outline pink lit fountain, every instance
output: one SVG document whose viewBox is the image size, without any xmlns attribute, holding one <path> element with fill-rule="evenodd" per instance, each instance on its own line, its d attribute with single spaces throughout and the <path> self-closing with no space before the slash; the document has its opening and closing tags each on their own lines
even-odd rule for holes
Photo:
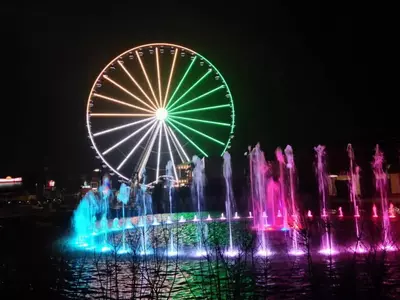
<svg viewBox="0 0 400 300">
<path fill-rule="evenodd" d="M 316 169 L 315 167 L 317 177 L 320 197 L 321 209 L 321 215 L 325 223 L 325 231 L 322 235 L 322 248 L 319 252 L 326 255 L 332 255 L 336 253 L 333 242 L 332 237 L 332 229 L 329 216 L 327 213 L 327 199 L 328 177 L 326 169 L 326 157 L 325 146 L 319 145 L 314 148 L 316 155 Z"/>
<path fill-rule="evenodd" d="M 387 251 L 394 250 L 394 248 L 391 244 L 392 240 L 391 237 L 391 227 L 389 219 L 388 209 L 387 190 L 387 176 L 383 169 L 384 156 L 380 149 L 378 144 L 375 148 L 375 153 L 373 157 L 372 167 L 375 176 L 376 190 L 380 197 L 382 216 L 382 230 L 383 234 L 382 239 L 382 249 Z"/>
<path fill-rule="evenodd" d="M 294 255 L 299 255 L 303 254 L 299 246 L 299 233 L 300 223 L 299 225 L 300 220 L 297 207 L 295 197 L 296 199 L 295 176 L 295 167 L 293 151 L 292 147 L 289 144 L 285 149 L 286 162 L 286 166 L 288 170 L 289 174 L 289 193 L 290 201 L 288 201 L 289 212 L 292 217 L 293 226 L 292 235 L 292 250 L 289 252 Z"/>
<path fill-rule="evenodd" d="M 260 147 L 259 143 L 249 152 L 250 168 L 250 184 L 253 215 L 254 228 L 257 230 L 259 242 L 260 243 L 259 254 L 265 256 L 269 254 L 270 252 L 268 248 L 267 238 L 266 234 L 265 229 L 268 225 L 268 218 L 266 214 L 267 208 L 267 200 L 266 193 L 267 189 L 266 180 L 266 174 L 268 170 L 268 166 L 264 156 L 264 154 Z"/>
<path fill-rule="evenodd" d="M 372 216 L 374 218 L 378 218 L 377 209 L 376 205 L 374 204 L 373 203 L 372 212 L 373 213 Z"/>
<path fill-rule="evenodd" d="M 393 203 L 390 203 L 389 208 L 389 218 L 393 218 L 397 217 L 395 215 L 395 211 Z"/>
<path fill-rule="evenodd" d="M 343 212 L 342 207 L 339 207 L 338 209 L 339 217 L 342 218 L 343 218 Z"/>
<path fill-rule="evenodd" d="M 279 205 L 280 210 L 283 214 L 283 228 L 287 230 L 289 229 L 288 222 L 288 217 L 286 203 L 285 183 L 284 179 L 285 173 L 284 175 L 284 170 L 285 160 L 281 148 L 277 148 L 275 152 L 276 158 L 279 164 L 279 181 L 280 191 L 279 196 L 280 194 Z"/>
<path fill-rule="evenodd" d="M 269 217 L 269 224 L 275 228 L 279 225 L 283 224 L 278 222 L 280 221 L 278 214 L 279 215 L 280 210 L 279 207 L 280 191 L 279 184 L 274 180 L 272 176 L 268 176 L 270 177 L 267 180 L 267 210 L 267 214 Z"/>
<path fill-rule="evenodd" d="M 355 159 L 354 155 L 354 151 L 351 144 L 348 144 L 347 149 L 349 160 L 349 189 L 350 201 L 353 205 L 354 220 L 356 235 L 356 239 L 359 240 L 360 236 L 359 226 L 359 222 L 358 218 L 360 217 L 359 213 L 358 202 L 357 204 L 358 198 L 357 187 L 359 183 L 359 167 L 355 165 L 354 161 Z"/>
</svg>

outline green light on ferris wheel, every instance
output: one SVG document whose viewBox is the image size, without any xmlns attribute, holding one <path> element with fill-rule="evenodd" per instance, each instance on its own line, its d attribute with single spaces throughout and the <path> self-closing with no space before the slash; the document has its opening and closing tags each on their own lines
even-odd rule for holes
<svg viewBox="0 0 400 300">
<path fill-rule="evenodd" d="M 234 105 L 229 87 L 221 74 L 211 62 L 201 55 L 187 48 L 176 45 L 164 43 L 153 43 L 131 49 L 121 54 L 106 66 L 96 80 L 92 88 L 87 107 L 87 125 L 90 137 L 95 150 L 103 161 L 110 169 L 123 178 L 128 180 L 130 174 L 124 170 L 129 167 L 128 160 L 133 161 L 138 160 L 135 164 L 141 168 L 145 168 L 148 160 L 156 162 L 154 167 L 156 178 L 160 175 L 166 154 L 174 166 L 178 155 L 182 162 L 189 160 L 186 146 L 206 157 L 218 150 L 222 156 L 230 145 L 235 125 L 235 114 Z M 116 132 L 129 130 L 126 136 L 120 136 L 121 140 L 116 140 L 114 145 L 110 144 L 96 145 L 98 135 L 112 135 Z M 92 119 L 106 118 L 119 120 L 114 128 L 94 127 L 97 132 L 91 133 Z M 128 155 L 123 153 L 123 160 L 114 164 L 112 151 L 118 150 L 123 143 L 132 148 Z M 119 69 L 134 86 L 135 90 L 129 85 L 122 84 L 114 71 Z M 135 79 L 137 74 L 131 72 L 134 67 L 141 70 L 145 79 L 143 88 L 140 80 Z M 106 101 L 110 104 L 110 111 L 101 111 L 102 107 L 93 104 Z M 182 66 L 183 76 L 176 77 L 175 66 Z M 118 97 L 121 92 L 125 93 L 129 100 Z M 202 146 L 203 138 L 212 142 Z M 149 58 L 155 69 L 149 68 Z M 121 110 L 115 106 L 126 106 Z M 122 119 L 129 120 L 124 125 Z M 106 83 L 108 88 L 101 89 Z M 198 69 L 197 65 L 204 66 Z M 187 59 L 181 61 L 180 57 Z"/>
</svg>

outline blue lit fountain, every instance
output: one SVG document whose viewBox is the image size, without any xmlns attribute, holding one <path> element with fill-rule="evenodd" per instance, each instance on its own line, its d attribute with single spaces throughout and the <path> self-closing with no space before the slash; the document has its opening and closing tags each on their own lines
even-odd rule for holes
<svg viewBox="0 0 400 300">
<path fill-rule="evenodd" d="M 140 236 L 140 247 L 139 254 L 145 255 L 150 253 L 150 247 L 148 237 L 148 214 L 152 214 L 152 208 L 151 210 L 152 202 L 151 195 L 147 192 L 146 177 L 146 172 L 144 168 L 140 174 L 140 178 L 142 182 L 138 184 L 139 186 L 136 196 L 136 201 L 139 205 L 139 218 Z"/>
<path fill-rule="evenodd" d="M 126 235 L 125 233 L 127 220 L 126 222 L 125 217 L 125 206 L 128 202 L 130 197 L 130 187 L 128 186 L 124 183 L 122 183 L 117 197 L 118 198 L 116 199 L 122 203 L 122 217 L 123 221 L 122 230 L 122 246 L 120 250 L 119 249 L 119 253 L 124 253 L 128 252 L 128 249 L 126 245 Z"/>
<path fill-rule="evenodd" d="M 167 185 L 169 204 L 169 212 L 170 214 L 168 218 L 166 223 L 168 224 L 172 224 L 173 214 L 172 196 L 173 182 L 173 165 L 172 161 L 168 161 L 167 166 L 166 164 Z M 172 228 L 169 230 L 170 234 L 168 249 L 168 255 L 172 256 L 173 255 L 177 255 L 177 248 L 174 243 L 174 237 Z"/>
<path fill-rule="evenodd" d="M 90 190 L 82 199 L 79 204 L 73 215 L 72 224 L 74 230 L 76 246 L 81 247 L 94 247 L 94 243 L 95 244 L 93 235 L 95 234 L 96 226 L 96 213 L 99 209 L 96 198 L 95 194 Z"/>
<path fill-rule="evenodd" d="M 108 236 L 109 228 L 108 224 L 109 208 L 109 204 L 113 197 L 113 193 L 110 187 L 110 179 L 108 175 L 104 175 L 102 183 L 97 194 L 96 192 L 90 191 L 83 197 L 77 208 L 74 212 L 72 222 L 76 246 L 91 249 L 96 247 L 99 243 L 95 236 L 101 233 L 103 237 L 101 243 L 101 250 L 104 251 L 110 250 L 108 243 Z M 97 216 L 99 216 L 100 222 L 100 227 L 96 226 Z"/>
</svg>

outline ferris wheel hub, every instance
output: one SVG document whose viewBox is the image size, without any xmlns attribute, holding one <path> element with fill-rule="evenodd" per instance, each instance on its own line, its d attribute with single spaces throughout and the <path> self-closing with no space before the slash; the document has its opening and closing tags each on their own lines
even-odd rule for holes
<svg viewBox="0 0 400 300">
<path fill-rule="evenodd" d="M 160 121 L 165 121 L 167 119 L 168 115 L 168 111 L 164 108 L 158 108 L 156 111 L 156 119 Z"/>
</svg>

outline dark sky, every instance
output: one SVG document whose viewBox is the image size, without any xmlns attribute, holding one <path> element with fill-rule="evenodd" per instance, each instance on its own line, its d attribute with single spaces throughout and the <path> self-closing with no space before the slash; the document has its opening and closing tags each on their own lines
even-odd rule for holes
<svg viewBox="0 0 400 300">
<path fill-rule="evenodd" d="M 309 154 L 312 160 L 312 147 L 319 143 L 327 144 L 335 153 L 331 156 L 346 158 L 345 148 L 349 141 L 371 154 L 375 142 L 383 143 L 391 152 L 399 141 L 399 110 L 393 106 L 399 97 L 388 93 L 395 83 L 388 79 L 392 69 L 389 24 L 383 23 L 378 7 L 322 6 L 302 3 L 289 5 L 275 1 L 273 5 L 238 7 L 193 2 L 174 6 L 170 0 L 159 6 L 155 1 L 150 8 L 132 1 L 132 7 L 122 5 L 109 8 L 98 2 L 87 16 L 76 7 L 75 14 L 39 7 L 8 11 L 10 18 L 2 20 L 3 39 L 2 48 L 3 68 L 1 124 L 3 129 L 2 150 L 0 161 L 0 176 L 34 173 L 42 170 L 45 164 L 57 174 L 78 174 L 88 172 L 97 164 L 87 138 L 85 123 L 85 105 L 92 83 L 108 61 L 125 50 L 143 43 L 161 41 L 176 43 L 193 49 L 210 59 L 224 75 L 231 88 L 235 102 L 237 115 L 236 133 L 232 151 L 234 156 L 242 156 L 248 145 L 260 141 L 270 159 L 276 146 L 290 144 L 301 153 Z"/>
</svg>

